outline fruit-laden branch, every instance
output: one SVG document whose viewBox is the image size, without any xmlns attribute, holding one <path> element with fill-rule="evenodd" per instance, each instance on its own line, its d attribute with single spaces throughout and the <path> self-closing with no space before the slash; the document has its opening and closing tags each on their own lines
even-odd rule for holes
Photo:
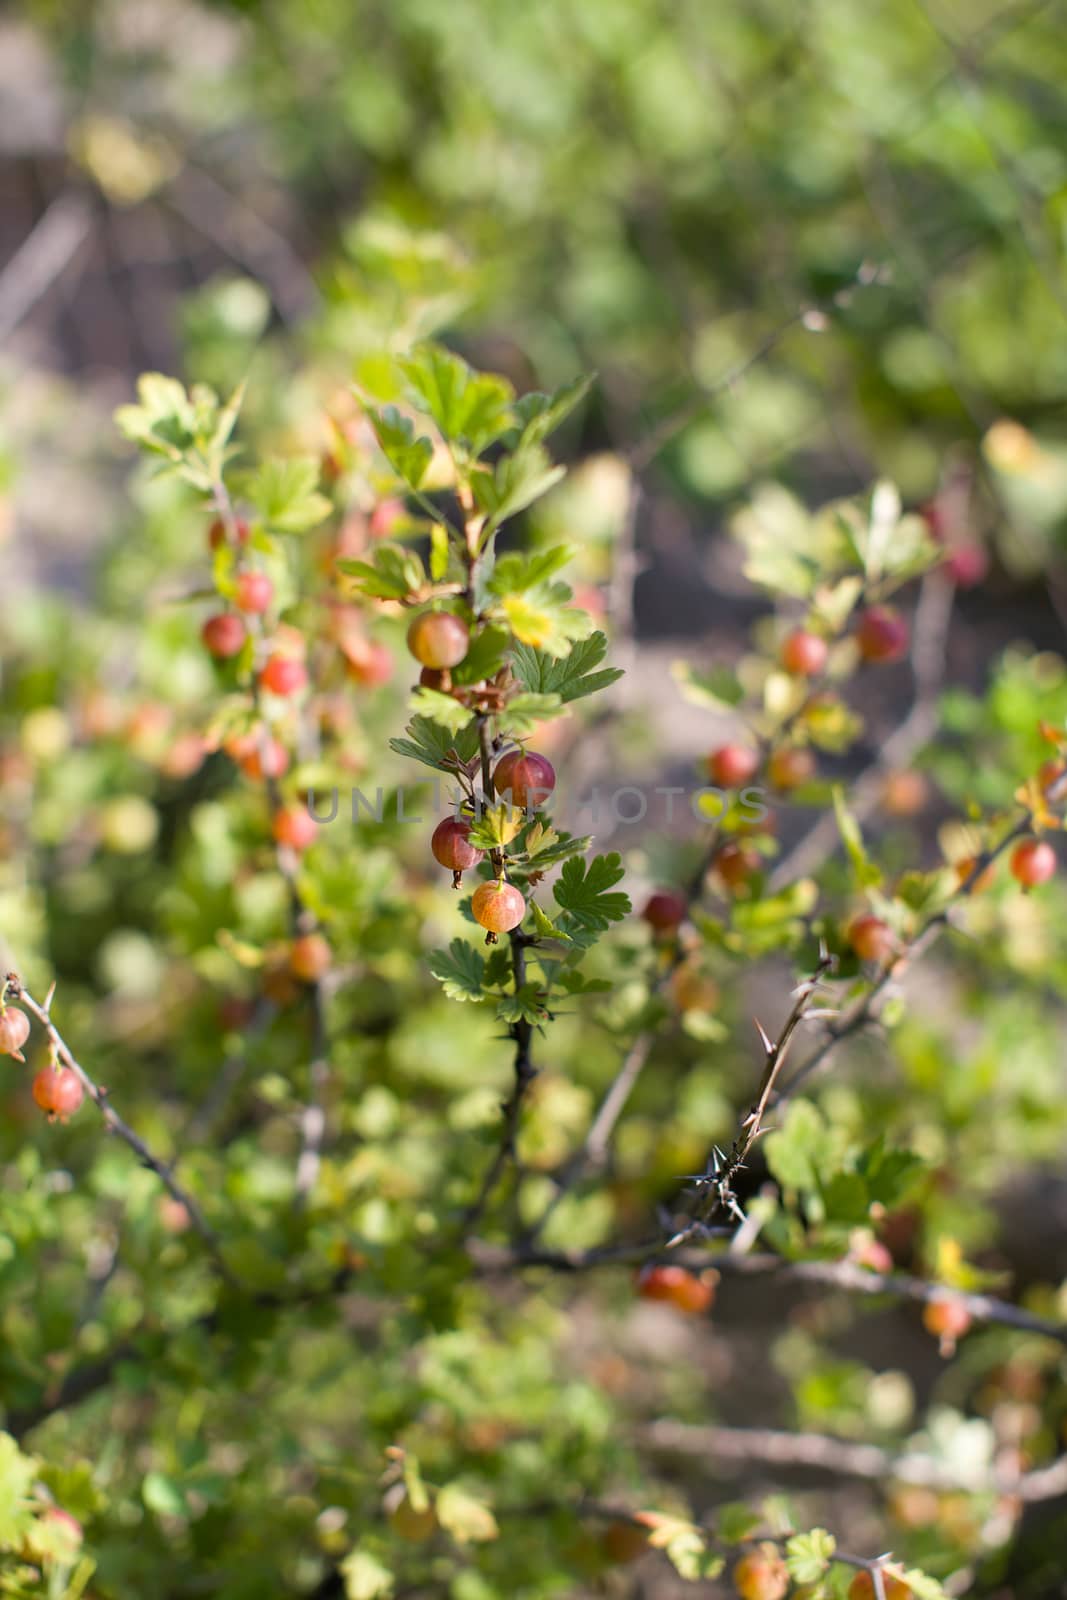
<svg viewBox="0 0 1067 1600">
<path fill-rule="evenodd" d="M 570 1274 L 621 1266 L 638 1267 L 666 1259 L 698 1272 L 713 1266 L 722 1276 L 769 1277 L 784 1283 L 808 1284 L 866 1297 L 886 1296 L 927 1304 L 954 1303 L 966 1311 L 974 1321 L 998 1324 L 1051 1339 L 1067 1347 L 1067 1323 L 1052 1320 L 985 1293 L 960 1290 L 903 1273 L 879 1273 L 849 1261 L 792 1260 L 770 1253 L 744 1255 L 693 1249 L 680 1245 L 667 1252 L 661 1239 L 627 1244 L 608 1245 L 581 1251 L 551 1250 L 537 1246 L 499 1247 L 471 1240 L 467 1247 L 478 1272 L 488 1277 L 536 1269 Z"/>
<path fill-rule="evenodd" d="M 184 1207 L 190 1222 L 206 1245 L 219 1272 L 232 1285 L 236 1280 L 225 1260 L 219 1236 L 206 1220 L 194 1198 L 174 1176 L 171 1167 L 154 1153 L 112 1106 L 105 1089 L 97 1084 L 76 1058 L 52 1020 L 51 1013 L 54 986 L 42 1005 L 23 987 L 16 973 L 8 973 L 4 985 L 4 998 L 16 1001 L 37 1020 L 46 1033 L 55 1058 L 77 1078 L 85 1092 L 97 1107 L 107 1128 L 128 1145 L 143 1166 L 155 1173 L 173 1199 Z"/>
<path fill-rule="evenodd" d="M 666 1454 L 698 1457 L 712 1472 L 716 1462 L 756 1462 L 776 1467 L 805 1469 L 881 1482 L 892 1482 L 944 1491 L 958 1490 L 973 1494 L 1008 1494 L 1030 1503 L 1056 1498 L 1067 1492 L 1067 1456 L 1061 1456 L 1045 1467 L 1022 1473 L 999 1470 L 977 1463 L 950 1462 L 915 1452 L 895 1452 L 877 1446 L 821 1435 L 768 1429 L 694 1425 L 662 1418 L 640 1429 L 641 1444 Z"/>
</svg>

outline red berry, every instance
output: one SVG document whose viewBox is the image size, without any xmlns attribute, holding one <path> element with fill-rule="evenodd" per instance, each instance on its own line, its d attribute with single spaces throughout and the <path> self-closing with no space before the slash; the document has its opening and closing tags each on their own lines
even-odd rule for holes
<svg viewBox="0 0 1067 1600">
<path fill-rule="evenodd" d="M 1047 842 L 1029 838 L 1018 845 L 1011 856 L 1010 867 L 1012 874 L 1023 887 L 1030 888 L 1042 885 L 1055 874 L 1057 862 L 1055 852 Z"/>
<path fill-rule="evenodd" d="M 860 617 L 855 634 L 861 657 L 869 663 L 889 663 L 899 660 L 906 655 L 909 643 L 909 630 L 907 621 L 891 608 L 880 606 L 868 608 Z"/>
<path fill-rule="evenodd" d="M 526 911 L 526 904 L 523 896 L 517 888 L 507 882 L 494 881 L 480 884 L 472 896 L 471 909 L 475 920 L 492 935 L 511 931 L 521 923 Z"/>
<path fill-rule="evenodd" d="M 809 750 L 803 747 L 791 746 L 773 751 L 768 763 L 768 776 L 773 786 L 778 790 L 784 792 L 799 788 L 812 781 L 816 772 L 815 759 Z"/>
<path fill-rule="evenodd" d="M 208 755 L 208 745 L 203 736 L 195 731 L 189 730 L 176 736 L 160 763 L 160 770 L 168 778 L 180 780 L 190 777 L 200 769 Z"/>
<path fill-rule="evenodd" d="M 345 644 L 346 670 L 348 676 L 365 687 L 379 687 L 390 680 L 393 670 L 393 658 L 386 646 L 377 641 L 364 639 L 350 639 Z"/>
<path fill-rule="evenodd" d="M 272 818 L 272 833 L 276 842 L 295 851 L 302 851 L 308 848 L 316 841 L 319 826 L 304 806 L 293 806 L 280 809 Z"/>
<path fill-rule="evenodd" d="M 868 1239 L 852 1254 L 851 1259 L 859 1265 L 863 1266 L 876 1273 L 884 1275 L 892 1273 L 894 1266 L 892 1254 L 884 1243 L 876 1239 Z"/>
<path fill-rule="evenodd" d="M 404 502 L 396 498 L 387 498 L 377 502 L 369 520 L 369 534 L 375 538 L 389 538 L 397 522 L 405 517 L 405 507 Z"/>
<path fill-rule="evenodd" d="M 269 610 L 274 597 L 274 586 L 270 578 L 264 573 L 247 570 L 240 573 L 236 581 L 235 603 L 241 611 L 253 614 L 262 614 Z"/>
<path fill-rule="evenodd" d="M 661 890 L 652 894 L 645 906 L 642 915 L 645 921 L 657 932 L 673 932 L 684 920 L 688 912 L 688 903 L 686 897 L 682 892 L 674 890 Z"/>
<path fill-rule="evenodd" d="M 34 1099 L 39 1107 L 48 1113 L 51 1119 L 59 1118 L 65 1120 L 79 1108 L 84 1098 L 84 1088 L 79 1078 L 71 1069 L 64 1067 L 57 1069 L 50 1065 L 39 1071 L 33 1081 L 32 1090 Z"/>
<path fill-rule="evenodd" d="M 415 618 L 410 625 L 407 634 L 407 643 L 412 654 L 422 665 L 437 669 L 450 668 L 459 664 L 467 654 L 470 641 L 469 627 L 462 619 L 448 612 L 426 612 Z"/>
<path fill-rule="evenodd" d="M 714 865 L 720 879 L 731 889 L 738 889 L 746 886 L 752 877 L 760 869 L 761 859 L 758 851 L 735 842 L 729 842 L 721 848 L 715 859 Z"/>
<path fill-rule="evenodd" d="M 226 523 L 221 519 L 216 519 L 209 528 L 208 539 L 211 549 L 216 550 L 228 541 L 229 534 Z M 250 527 L 246 520 L 238 517 L 234 519 L 234 531 L 236 543 L 240 546 L 247 545 L 250 535 Z"/>
<path fill-rule="evenodd" d="M 25 1059 L 22 1053 L 22 1047 L 28 1039 L 31 1029 L 30 1021 L 26 1014 L 16 1007 L 7 1006 L 0 1013 L 0 1055 L 9 1055 L 20 1061 Z"/>
<path fill-rule="evenodd" d="M 289 954 L 289 968 L 292 974 L 305 983 L 314 984 L 329 970 L 332 960 L 331 948 L 325 937 L 317 932 L 299 936 L 292 944 Z"/>
<path fill-rule="evenodd" d="M 203 643 L 211 655 L 218 659 L 227 659 L 236 656 L 244 646 L 247 635 L 247 627 L 242 618 L 235 613 L 226 612 L 214 615 L 205 622 L 201 631 Z"/>
<path fill-rule="evenodd" d="M 932 1300 L 925 1305 L 922 1318 L 925 1329 L 939 1339 L 942 1355 L 952 1355 L 956 1342 L 970 1330 L 973 1318 L 962 1300 L 946 1295 Z"/>
<path fill-rule="evenodd" d="M 888 774 L 882 792 L 882 804 L 886 812 L 892 816 L 904 818 L 916 815 L 924 810 L 930 798 L 930 790 L 926 778 L 919 772 L 908 769 Z"/>
<path fill-rule="evenodd" d="M 304 663 L 295 657 L 276 652 L 270 656 L 259 674 L 260 686 L 276 696 L 283 697 L 295 694 L 304 688 L 308 681 L 308 674 Z"/>
<path fill-rule="evenodd" d="M 246 776 L 255 781 L 261 781 L 265 778 L 276 779 L 284 775 L 289 765 L 289 755 L 284 745 L 273 737 L 261 732 L 253 732 L 235 737 L 227 742 L 227 750 Z"/>
<path fill-rule="evenodd" d="M 990 564 L 988 555 L 981 545 L 974 543 L 963 543 L 956 546 L 947 557 L 945 563 L 948 573 L 959 588 L 972 588 L 983 582 L 988 574 Z"/>
<path fill-rule="evenodd" d="M 650 1265 L 641 1270 L 637 1280 L 637 1294 L 643 1299 L 668 1303 L 678 1310 L 688 1314 L 702 1314 L 713 1304 L 715 1290 L 713 1278 L 699 1276 L 679 1266 L 671 1265 Z"/>
<path fill-rule="evenodd" d="M 897 948 L 897 943 L 892 930 L 885 922 L 873 915 L 864 915 L 855 919 L 848 928 L 849 944 L 862 961 L 883 963 L 889 959 Z"/>
<path fill-rule="evenodd" d="M 512 804 L 522 809 L 538 809 L 555 789 L 556 776 L 553 766 L 542 754 L 518 750 L 506 754 L 497 764 L 493 774 L 493 786 L 498 796 L 506 796 Z"/>
<path fill-rule="evenodd" d="M 780 661 L 786 671 L 793 675 L 813 677 L 823 673 L 828 660 L 829 648 L 825 638 L 803 629 L 798 629 L 789 634 L 781 646 Z"/>
<path fill-rule="evenodd" d="M 759 769 L 760 760 L 758 752 L 747 746 L 728 743 L 709 754 L 707 765 L 710 777 L 715 785 L 724 789 L 739 788 L 753 778 Z"/>
<path fill-rule="evenodd" d="M 734 1567 L 732 1576 L 735 1589 L 742 1600 L 782 1600 L 789 1588 L 789 1574 L 785 1563 L 773 1545 L 767 1544 L 743 1556 Z"/>
<path fill-rule="evenodd" d="M 476 865 L 484 859 L 484 852 L 468 842 L 471 824 L 467 819 L 449 816 L 443 819 L 435 829 L 431 839 L 431 851 L 439 864 L 457 874 Z"/>
<path fill-rule="evenodd" d="M 876 1600 L 877 1591 L 870 1571 L 861 1571 L 856 1574 L 848 1588 L 848 1600 Z M 881 1575 L 885 1600 L 914 1600 L 914 1593 L 907 1584 L 883 1570 Z"/>
</svg>

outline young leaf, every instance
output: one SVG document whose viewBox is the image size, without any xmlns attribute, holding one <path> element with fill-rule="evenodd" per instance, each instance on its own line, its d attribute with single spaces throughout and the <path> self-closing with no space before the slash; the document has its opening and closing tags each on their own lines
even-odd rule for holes
<svg viewBox="0 0 1067 1600">
<path fill-rule="evenodd" d="M 552 393 L 530 392 L 518 399 L 513 408 L 519 426 L 521 442 L 525 444 L 542 443 L 577 408 L 589 393 L 593 380 L 592 376 L 582 376 L 563 386 Z"/>
<path fill-rule="evenodd" d="M 836 1549 L 836 1541 L 833 1535 L 820 1528 L 814 1528 L 810 1532 L 795 1534 L 786 1544 L 786 1564 L 791 1578 L 797 1583 L 816 1583 L 828 1569 Z"/>
<path fill-rule="evenodd" d="M 476 457 L 512 425 L 514 390 L 507 380 L 496 375 L 478 373 L 457 355 L 435 344 L 425 344 L 401 364 L 419 404 L 433 419 L 445 440 L 463 444 Z"/>
<path fill-rule="evenodd" d="M 472 487 L 479 507 L 487 516 L 485 531 L 486 538 L 508 518 L 516 515 L 542 496 L 564 476 L 566 469 L 560 465 L 553 465 L 546 451 L 539 445 L 522 446 L 514 455 L 503 456 L 493 472 L 480 472 L 472 479 Z"/>
<path fill-rule="evenodd" d="M 280 532 L 303 533 L 321 523 L 332 511 L 331 502 L 317 490 L 319 469 L 316 461 L 309 456 L 289 459 L 268 459 L 246 480 L 244 491 L 261 516 L 266 525 Z"/>
<path fill-rule="evenodd" d="M 394 406 L 389 405 L 379 410 L 369 407 L 365 408 L 383 454 L 401 479 L 412 489 L 418 489 L 433 457 L 433 446 L 429 438 L 422 436 L 416 437 L 413 422 Z"/>
<path fill-rule="evenodd" d="M 491 1509 L 485 1502 L 454 1484 L 447 1484 L 438 1491 L 435 1507 L 439 1523 L 461 1544 L 492 1541 L 498 1536 L 498 1527 Z"/>
<path fill-rule="evenodd" d="M 478 1002 L 485 998 L 485 961 L 478 949 L 463 938 L 455 938 L 447 950 L 435 950 L 429 954 L 429 969 L 443 986 L 445 994 L 451 999 L 463 1002 Z"/>
<path fill-rule="evenodd" d="M 412 692 L 410 699 L 411 709 L 421 717 L 427 718 L 454 735 L 458 733 L 472 721 L 474 712 L 450 695 L 426 686 L 418 686 Z"/>
<path fill-rule="evenodd" d="M 853 869 L 853 877 L 858 887 L 863 888 L 875 887 L 882 882 L 882 873 L 875 863 L 867 855 L 858 823 L 849 810 L 841 787 L 835 785 L 833 791 L 833 806 L 840 834 Z"/>
<path fill-rule="evenodd" d="M 358 590 L 368 597 L 384 599 L 404 599 L 422 589 L 426 582 L 426 574 L 418 553 L 401 545 L 383 543 L 376 549 L 372 563 L 347 558 L 337 561 L 338 570 L 353 579 Z"/>
<path fill-rule="evenodd" d="M 561 659 L 544 654 L 522 643 L 516 644 L 512 653 L 513 667 L 517 677 L 533 692 L 559 695 L 562 702 L 567 703 L 603 689 L 624 675 L 620 669 L 593 670 L 605 656 L 609 642 L 603 632 L 597 631 L 573 644 L 569 653 Z"/>
<path fill-rule="evenodd" d="M 346 1600 L 383 1600 L 392 1593 L 395 1581 L 393 1573 L 368 1551 L 357 1548 L 344 1558 L 339 1568 L 343 1581 Z"/>
<path fill-rule="evenodd" d="M 407 738 L 390 739 L 390 749 L 443 772 L 454 771 L 457 763 L 465 764 L 474 757 L 478 749 L 478 737 L 477 726 L 473 721 L 454 735 L 447 729 L 423 716 L 415 716 L 406 728 Z"/>
<path fill-rule="evenodd" d="M 607 855 L 594 857 L 588 864 L 580 858 L 571 858 L 564 864 L 559 878 L 552 889 L 557 902 L 581 928 L 590 931 L 604 931 L 611 922 L 620 920 L 631 911 L 631 901 L 625 892 L 610 893 L 611 888 L 624 877 L 620 854 L 613 852 Z"/>
</svg>

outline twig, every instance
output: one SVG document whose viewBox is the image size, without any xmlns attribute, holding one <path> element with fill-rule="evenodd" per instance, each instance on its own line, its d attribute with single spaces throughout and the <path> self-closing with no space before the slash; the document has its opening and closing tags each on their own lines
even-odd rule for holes
<svg viewBox="0 0 1067 1600">
<path fill-rule="evenodd" d="M 125 1142 L 143 1166 L 155 1173 L 173 1199 L 184 1207 L 191 1223 L 206 1245 L 219 1272 L 230 1284 L 236 1284 L 237 1280 L 225 1261 L 219 1236 L 206 1220 L 194 1198 L 175 1177 L 170 1165 L 155 1155 L 140 1137 L 113 1107 L 105 1089 L 98 1085 L 76 1058 L 51 1019 L 51 1007 L 54 984 L 44 1003 L 38 1003 L 22 985 L 16 973 L 8 973 L 4 985 L 4 994 L 24 1007 L 44 1028 L 55 1056 L 77 1077 L 86 1093 L 97 1107 L 107 1128 Z"/>
<path fill-rule="evenodd" d="M 1030 1503 L 1055 1498 L 1067 1490 L 1067 1456 L 1061 1456 L 1047 1467 L 1022 1474 L 993 1470 L 978 1464 L 952 1463 L 913 1451 L 896 1452 L 876 1446 L 811 1433 L 791 1433 L 770 1429 L 691 1425 L 672 1419 L 659 1419 L 640 1430 L 641 1441 L 653 1450 L 699 1458 L 713 1471 L 717 1462 L 757 1462 L 776 1467 L 793 1467 L 880 1482 L 894 1482 L 945 1491 L 960 1490 L 972 1494 L 1010 1494 Z"/>
<path fill-rule="evenodd" d="M 90 201 L 82 194 L 67 192 L 59 195 L 47 209 L 0 275 L 0 340 L 9 336 L 32 308 L 76 257 L 89 234 L 92 225 L 93 213 Z"/>
</svg>

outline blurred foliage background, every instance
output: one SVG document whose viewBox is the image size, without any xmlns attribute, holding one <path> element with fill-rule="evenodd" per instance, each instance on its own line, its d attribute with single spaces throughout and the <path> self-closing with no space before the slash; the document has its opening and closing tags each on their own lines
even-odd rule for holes
<svg viewBox="0 0 1067 1600">
<path fill-rule="evenodd" d="M 53 1495 L 86 1525 L 95 1568 L 59 1562 L 55 1596 L 387 1594 L 395 1559 L 382 1523 L 384 1448 L 401 1442 L 456 1499 L 457 1548 L 409 1551 L 394 1592 L 472 1600 L 567 1593 L 674 1594 L 662 1561 L 609 1571 L 573 1506 L 589 1499 L 696 1511 L 786 1487 L 848 1547 L 897 1548 L 964 1592 L 1041 1597 L 1057 1591 L 1062 1501 L 1017 1521 L 991 1496 L 914 1496 L 755 1464 L 714 1464 L 647 1443 L 652 1418 L 797 1426 L 931 1452 L 950 1466 L 1017 1448 L 1041 1462 L 1061 1445 L 1067 1400 L 1059 1351 L 989 1330 L 946 1369 L 912 1310 L 856 1309 L 739 1282 L 708 1327 L 635 1302 L 625 1276 L 492 1294 L 424 1243 L 437 1208 L 461 1206 L 491 1150 L 509 1063 L 484 1015 L 444 1000 L 425 972 L 425 949 L 451 936 L 450 907 L 412 830 L 386 823 L 317 862 L 314 884 L 349 961 L 335 996 L 335 1153 L 310 1211 L 290 1211 L 294 1133 L 306 1095 L 304 1017 L 267 1007 L 219 929 L 266 949 L 284 933 L 284 892 L 263 848 L 263 808 L 215 761 L 185 769 L 173 746 L 200 727 L 215 684 L 177 597 L 202 559 L 203 528 L 180 495 L 135 480 L 110 418 L 147 367 L 227 387 L 249 377 L 244 425 L 257 446 L 323 451 L 322 415 L 375 349 L 432 331 L 525 389 L 597 372 L 595 392 L 561 446 L 576 471 L 530 522 L 530 537 L 580 540 L 579 583 L 605 596 L 624 681 L 605 725 L 580 730 L 563 752 L 585 781 L 686 781 L 724 724 L 677 691 L 674 657 L 736 659 L 765 603 L 744 582 L 731 519 L 769 485 L 812 505 L 890 477 L 908 503 L 948 506 L 949 540 L 983 552 L 983 581 L 961 593 L 946 641 L 942 736 L 921 758 L 934 798 L 907 820 L 877 813 L 867 830 L 894 868 L 937 853 L 946 816 L 1005 802 L 1037 756 L 1036 719 L 1064 720 L 1067 599 L 1067 7 L 979 0 L 585 0 L 273 0 L 193 5 L 180 0 L 23 0 L 0 16 L 0 637 L 3 677 L 0 944 L 38 988 L 59 975 L 65 1031 L 131 1117 L 224 1217 L 236 1266 L 273 1294 L 298 1262 L 351 1271 L 351 1236 L 373 1242 L 366 1292 L 293 1311 L 228 1302 L 151 1177 L 85 1125 L 42 1128 L 11 1063 L 4 1063 L 0 1398 Z M 897 1265 L 931 1272 L 961 1251 L 1053 1312 L 1067 1271 L 1061 999 L 1067 968 L 1061 887 L 1039 899 L 993 896 L 976 913 L 975 937 L 940 957 L 894 1037 L 895 1071 L 864 1043 L 817 1113 L 857 1145 L 882 1129 L 926 1163 L 891 1243 Z M 559 1216 L 560 1239 L 592 1245 L 645 1215 L 735 1122 L 757 1069 L 748 1015 L 782 1012 L 788 964 L 720 969 L 721 1013 L 666 1031 L 609 1184 Z M 604 969 L 624 981 L 593 1029 L 583 1015 L 560 1019 L 524 1147 L 534 1173 L 556 1165 L 581 1133 L 647 998 L 647 937 L 631 930 Z M 360 700 L 345 737 L 355 779 L 400 781 L 380 755 L 405 713 L 398 687 Z M 867 729 L 839 770 L 865 766 L 900 717 L 902 678 L 859 692 Z M 618 836 L 637 886 L 676 873 L 686 839 Z M 107 1382 L 42 1422 L 69 1372 L 103 1361 Z M 54 1595 L 10 1557 L 5 1592 Z M 823 1123 L 793 1126 L 794 1147 L 822 1149 Z M 812 821 L 784 812 L 785 845 Z M 508 1537 L 484 1536 L 491 1503 Z"/>
</svg>

